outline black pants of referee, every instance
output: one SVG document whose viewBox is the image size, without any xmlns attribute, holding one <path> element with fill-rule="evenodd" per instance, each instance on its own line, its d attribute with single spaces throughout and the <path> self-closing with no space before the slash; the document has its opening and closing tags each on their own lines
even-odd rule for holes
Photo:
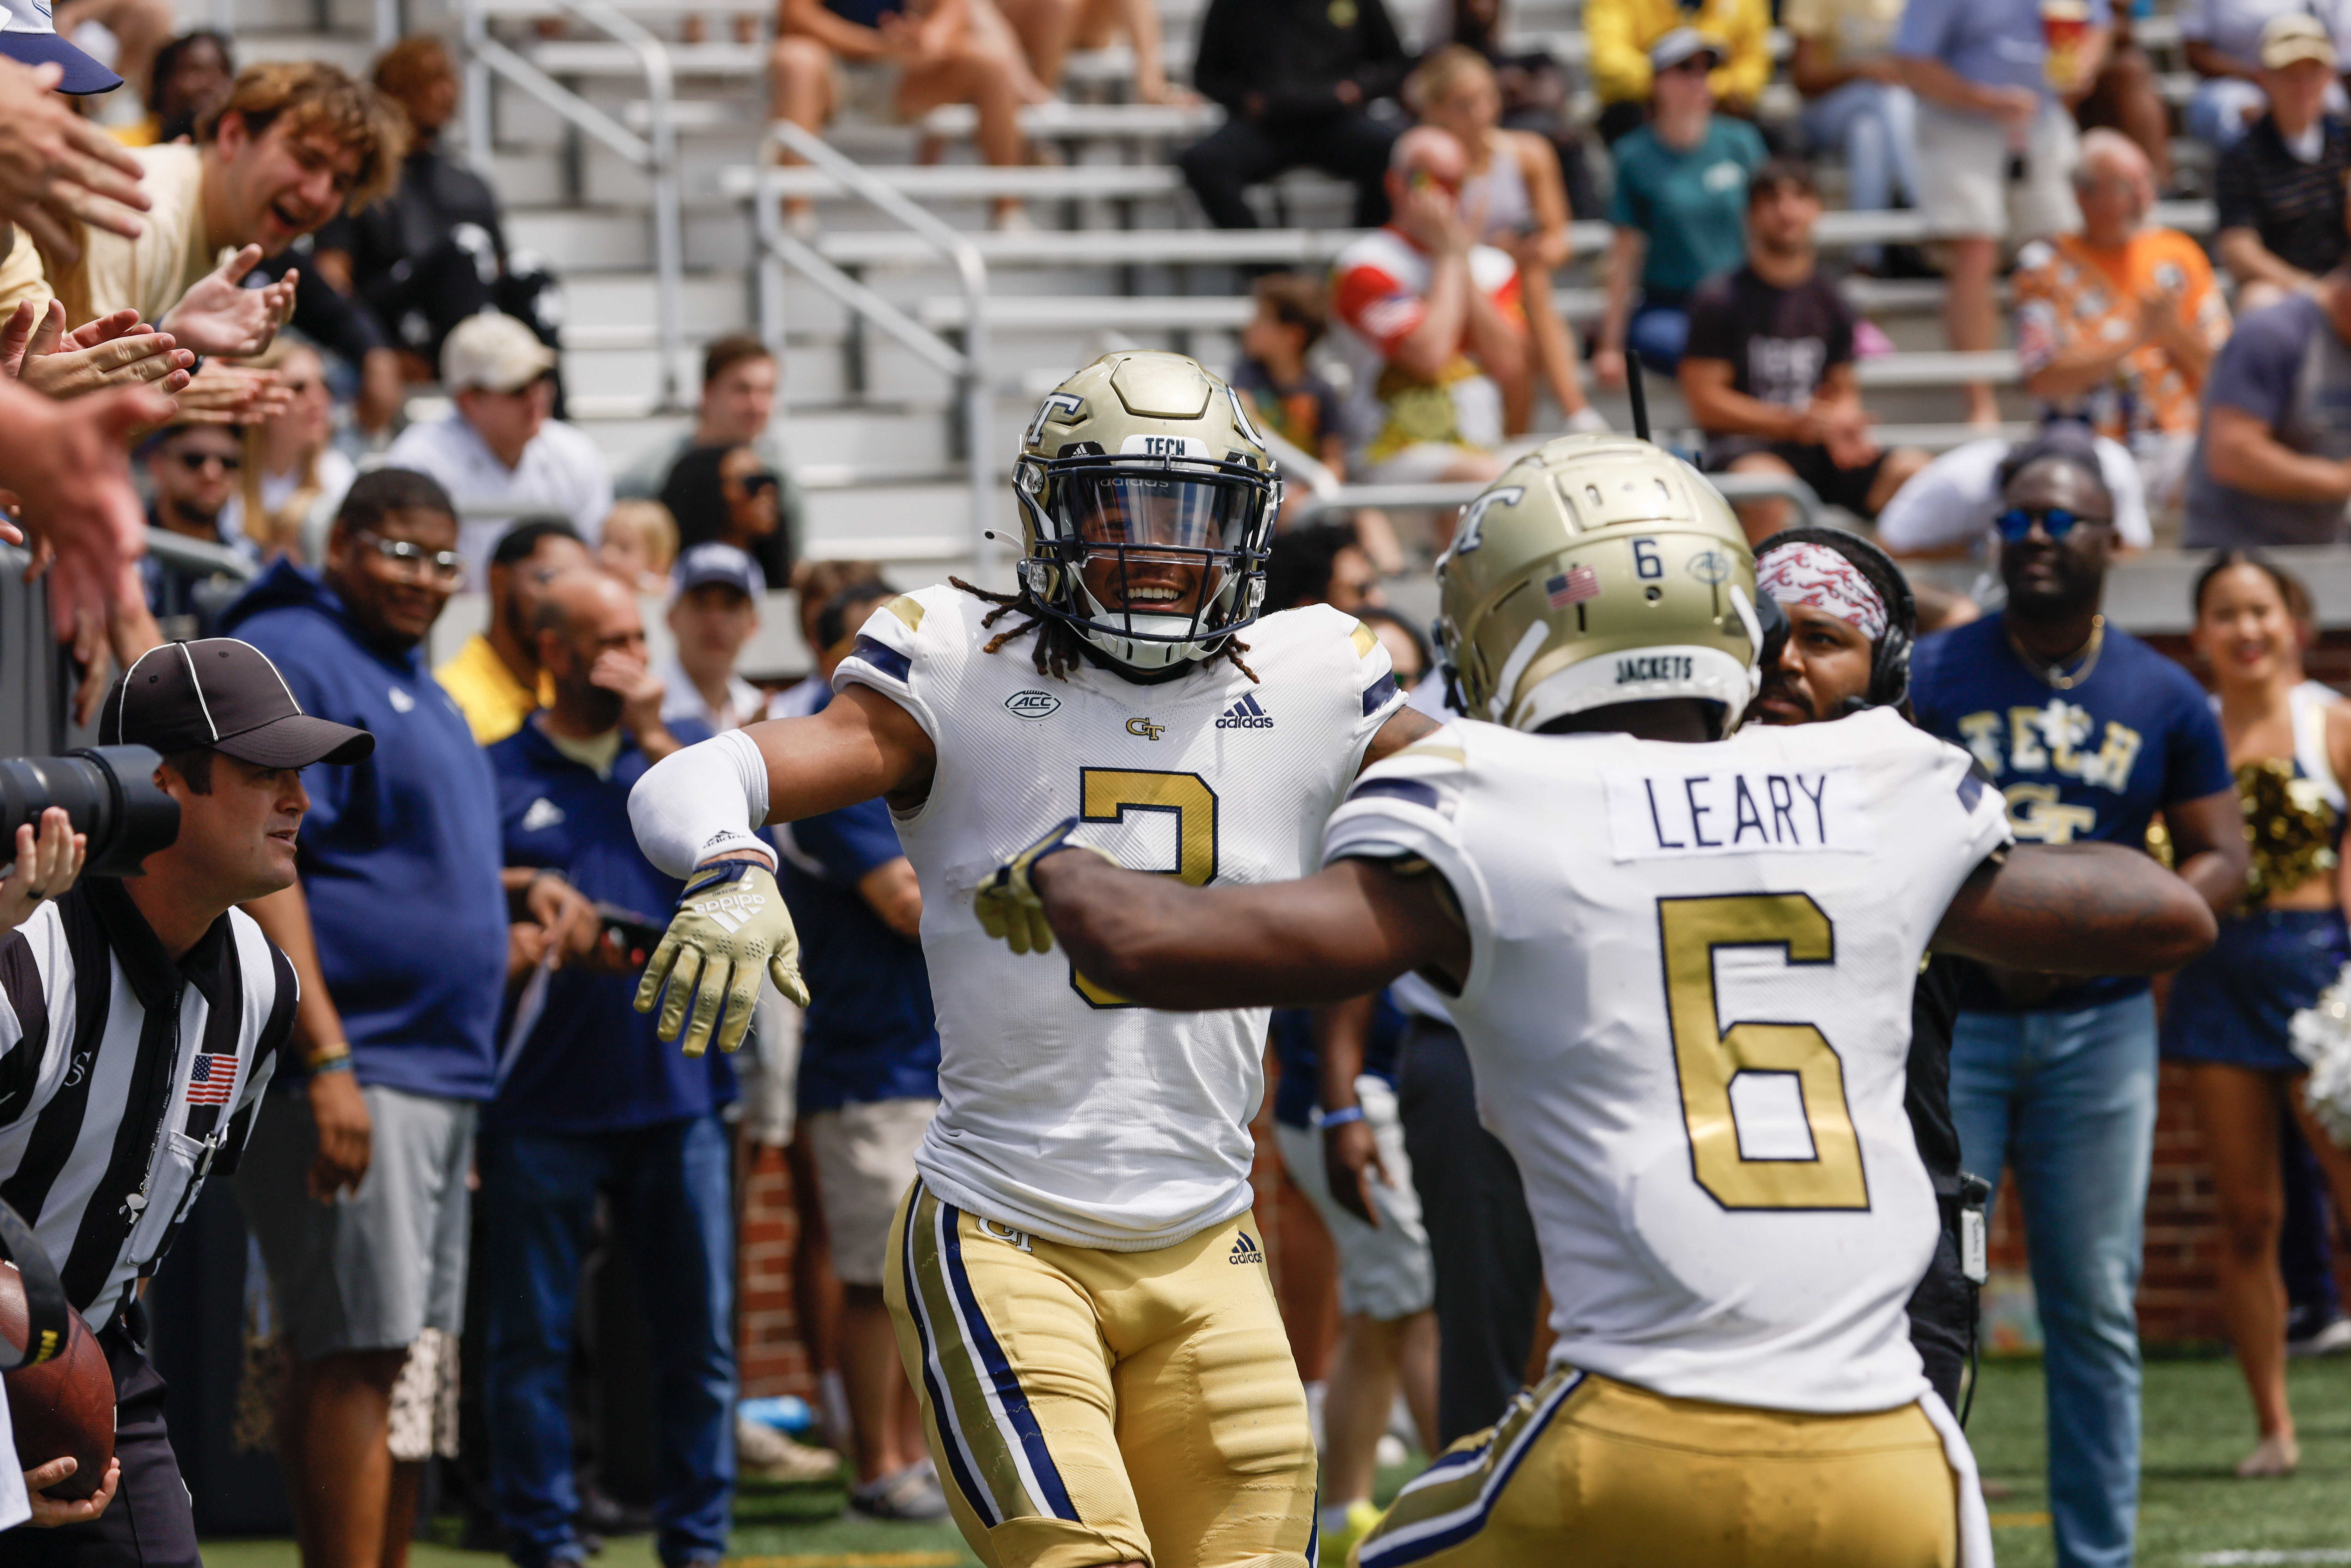
<svg viewBox="0 0 2351 1568">
<path fill-rule="evenodd" d="M 1398 1070 L 1399 1114 L 1433 1258 L 1439 1350 L 1437 1414 L 1438 1440 L 1445 1445 L 1494 1424 L 1524 1384 L 1541 1285 L 1540 1252 L 1519 1173 L 1510 1154 L 1478 1120 L 1470 1065 L 1458 1031 L 1435 1020 L 1415 1017 L 1401 1045 Z"/>
<path fill-rule="evenodd" d="M 96 1336 L 113 1375 L 117 1395 L 115 1453 L 121 1468 L 117 1496 L 97 1521 L 51 1530 L 23 1526 L 0 1533 L 0 1568 L 202 1568 L 191 1499 L 164 1426 L 165 1382 L 120 1318 Z"/>
</svg>

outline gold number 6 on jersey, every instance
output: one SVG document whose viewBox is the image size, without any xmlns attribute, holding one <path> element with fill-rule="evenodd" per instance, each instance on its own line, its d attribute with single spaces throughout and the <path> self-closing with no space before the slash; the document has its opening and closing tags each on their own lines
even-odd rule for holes
<svg viewBox="0 0 2351 1568">
<path fill-rule="evenodd" d="M 1696 1181 L 1726 1209 L 1865 1209 L 1870 1206 L 1858 1142 L 1847 1106 L 1840 1059 L 1818 1029 L 1806 1023 L 1741 1021 L 1722 1028 L 1715 979 L 1715 953 L 1724 947 L 1780 946 L 1792 966 L 1834 963 L 1834 927 L 1827 915 L 1805 894 L 1659 898 L 1658 914 L 1670 1027 Z M 1794 1075 L 1813 1151 L 1812 1159 L 1750 1159 L 1742 1152 L 1731 1099 L 1731 1084 L 1741 1071 Z"/>
<path fill-rule="evenodd" d="M 1082 768 L 1080 814 L 1088 822 L 1122 822 L 1132 810 L 1166 812 L 1176 817 L 1176 865 L 1173 873 L 1188 885 L 1204 886 L 1215 877 L 1217 864 L 1217 799 L 1204 779 L 1196 773 Z M 1071 967 L 1072 987 L 1094 1008 L 1134 1006 L 1080 975 Z"/>
</svg>

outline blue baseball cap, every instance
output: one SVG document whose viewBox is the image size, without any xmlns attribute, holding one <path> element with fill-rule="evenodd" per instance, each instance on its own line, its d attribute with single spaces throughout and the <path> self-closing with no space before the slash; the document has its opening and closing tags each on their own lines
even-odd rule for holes
<svg viewBox="0 0 2351 1568">
<path fill-rule="evenodd" d="M 31 67 L 56 62 L 64 67 L 57 90 L 68 94 L 83 95 L 105 93 L 123 85 L 123 79 L 87 52 L 56 34 L 49 0 L 0 0 L 0 55 Z"/>
<path fill-rule="evenodd" d="M 761 567 L 744 551 L 726 543 L 712 541 L 695 545 L 684 551 L 673 573 L 673 600 L 679 598 L 699 587 L 720 582 L 734 588 L 756 602 L 764 596 L 767 587 Z"/>
</svg>

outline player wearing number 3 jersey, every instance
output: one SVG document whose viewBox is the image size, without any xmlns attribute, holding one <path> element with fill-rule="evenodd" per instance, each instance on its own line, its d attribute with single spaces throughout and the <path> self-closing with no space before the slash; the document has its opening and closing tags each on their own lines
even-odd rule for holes
<svg viewBox="0 0 2351 1568">
<path fill-rule="evenodd" d="M 1249 1121 L 1260 1101 L 1265 1009 L 1164 1012 L 1135 1006 L 1037 945 L 979 885 L 1045 821 L 1071 817 L 1074 839 L 1192 886 L 1280 882 L 1311 869 L 1322 826 L 1361 768 L 1435 728 L 1404 706 L 1384 648 L 1361 623 L 1322 606 L 1258 618 L 1277 491 L 1263 443 L 1227 386 L 1181 355 L 1108 355 L 1049 394 L 1026 435 L 1015 481 L 1028 539 L 1017 597 L 928 588 L 877 611 L 834 678 L 839 697 L 819 716 L 764 724 L 676 755 L 637 787 L 632 813 L 655 863 L 733 880 L 727 910 L 692 887 L 643 986 L 643 1006 L 666 987 L 664 1034 L 727 1044 L 771 955 L 789 963 L 790 932 L 766 886 L 752 829 L 884 795 L 923 889 L 922 937 L 941 1035 L 940 1110 L 915 1160 L 921 1176 L 899 1211 L 885 1289 L 946 1492 L 971 1547 L 987 1564 L 1307 1565 L 1312 1558 L 1316 1465 L 1305 1403 L 1252 1221 Z"/>
<path fill-rule="evenodd" d="M 1080 854 L 1023 853 L 991 885 L 1041 913 L 1081 972 L 1160 1007 L 1336 1001 L 1416 968 L 1443 988 L 1475 1068 L 1482 1115 L 1518 1161 L 1542 1253 L 1557 1338 L 1551 1372 L 1491 1430 L 1458 1443 L 1406 1488 L 1355 1554 L 1363 1568 L 1419 1563 L 1905 1568 L 1990 1563 L 1990 1534 L 1963 1436 L 1922 1375 L 1903 1312 L 1937 1242 L 1938 1213 L 1902 1105 L 1912 981 L 1928 947 L 2096 973 L 2171 967 L 2212 939 L 2202 899 L 2143 855 L 2105 846 L 2011 852 L 2001 799 L 1971 774 L 1970 758 L 1882 709 L 1830 724 L 1732 734 L 1780 614 L 1753 601 L 1754 566 L 1730 510 L 1692 469 L 1644 443 L 1580 436 L 1552 444 L 1506 474 L 1439 571 L 1444 652 L 1469 715 L 1364 774 L 1328 826 L 1318 876 L 1259 887 L 1186 889 Z"/>
</svg>

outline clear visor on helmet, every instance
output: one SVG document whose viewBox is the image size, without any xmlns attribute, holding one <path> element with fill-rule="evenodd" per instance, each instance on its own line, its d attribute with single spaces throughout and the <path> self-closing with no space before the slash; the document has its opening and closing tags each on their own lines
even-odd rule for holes
<svg viewBox="0 0 2351 1568">
<path fill-rule="evenodd" d="M 1240 548 L 1260 497 L 1250 487 L 1236 481 L 1166 471 L 1146 473 L 1106 468 L 1102 471 L 1066 473 L 1056 477 L 1057 510 L 1071 537 L 1084 546 L 1162 547 L 1179 549 L 1232 550 Z"/>
</svg>

